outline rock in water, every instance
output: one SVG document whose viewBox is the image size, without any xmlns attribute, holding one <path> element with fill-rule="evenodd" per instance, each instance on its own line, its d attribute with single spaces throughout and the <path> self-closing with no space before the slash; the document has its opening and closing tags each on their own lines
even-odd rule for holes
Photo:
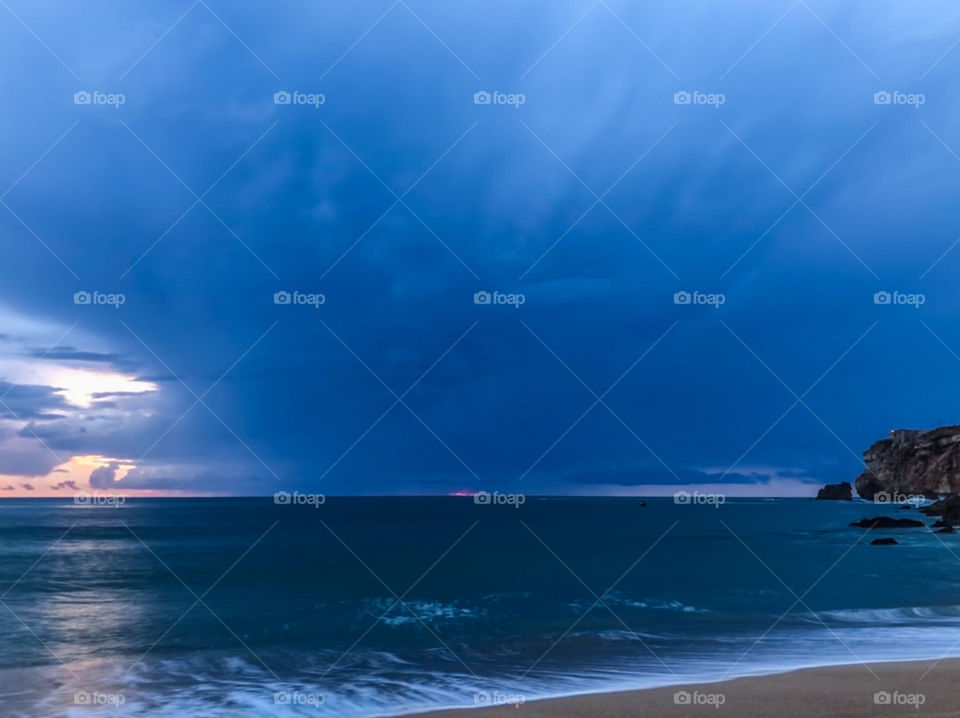
<svg viewBox="0 0 960 718">
<path fill-rule="evenodd" d="M 848 482 L 833 484 L 828 484 L 819 490 L 816 498 L 819 500 L 852 500 L 852 485 Z"/>
<path fill-rule="evenodd" d="M 911 519 L 903 519 L 880 516 L 881 517 L 865 518 L 858 522 L 854 522 L 850 524 L 851 527 L 868 528 L 898 528 L 925 527 L 922 521 Z"/>
<path fill-rule="evenodd" d="M 920 508 L 919 511 L 924 514 L 930 516 L 942 516 L 944 520 L 953 523 L 960 522 L 960 496 L 951 496 Z"/>
<path fill-rule="evenodd" d="M 893 538 L 877 538 L 872 541 L 870 545 L 896 545 L 899 543 Z"/>
<path fill-rule="evenodd" d="M 864 454 L 865 470 L 854 482 L 858 495 L 872 501 L 877 493 L 886 492 L 891 495 L 926 496 L 934 499 L 939 494 L 951 494 L 960 493 L 960 450 L 956 447 L 960 441 L 960 425 L 942 427 L 929 431 L 920 431 L 903 429 L 892 431 L 889 437 L 873 444 Z"/>
</svg>

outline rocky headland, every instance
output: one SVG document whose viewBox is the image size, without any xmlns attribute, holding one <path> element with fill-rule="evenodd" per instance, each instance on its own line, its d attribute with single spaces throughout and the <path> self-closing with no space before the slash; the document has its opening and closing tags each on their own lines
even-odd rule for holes
<svg viewBox="0 0 960 718">
<path fill-rule="evenodd" d="M 856 493 L 864 499 L 873 500 L 878 493 L 885 492 L 890 496 L 920 496 L 929 498 L 960 493 L 960 453 L 956 450 L 960 441 L 960 426 L 947 426 L 927 431 L 903 429 L 892 431 L 888 438 L 875 442 L 864 454 L 865 470 L 855 480 Z"/>
<path fill-rule="evenodd" d="M 827 485 L 818 492 L 817 500 L 852 500 L 852 487 L 858 496 L 877 505 L 888 504 L 903 509 L 917 508 L 920 513 L 938 519 L 930 526 L 938 533 L 953 533 L 960 523 L 960 427 L 955 425 L 925 431 L 902 429 L 892 431 L 888 437 L 874 443 L 863 453 L 865 469 L 855 480 L 853 488 L 848 482 Z M 876 516 L 852 523 L 851 527 L 874 529 L 891 529 L 925 527 L 921 520 Z M 879 539 L 871 542 L 878 545 L 894 545 L 894 539 Z"/>
</svg>

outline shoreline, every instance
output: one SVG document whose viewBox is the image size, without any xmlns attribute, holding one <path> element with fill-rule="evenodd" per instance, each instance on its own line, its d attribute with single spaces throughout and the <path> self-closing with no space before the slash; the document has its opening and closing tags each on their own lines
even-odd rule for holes
<svg viewBox="0 0 960 718">
<path fill-rule="evenodd" d="M 748 718 L 775 715 L 779 718 L 808 718 L 819 714 L 849 718 L 876 718 L 880 716 L 913 716 L 960 717 L 960 704 L 957 700 L 960 682 L 960 657 L 911 661 L 833 665 L 712 682 L 704 682 L 643 689 L 581 694 L 532 700 L 521 704 L 444 709 L 404 714 L 409 718 L 502 718 L 509 716 L 531 718 L 624 718 L 628 716 L 733 716 Z"/>
</svg>

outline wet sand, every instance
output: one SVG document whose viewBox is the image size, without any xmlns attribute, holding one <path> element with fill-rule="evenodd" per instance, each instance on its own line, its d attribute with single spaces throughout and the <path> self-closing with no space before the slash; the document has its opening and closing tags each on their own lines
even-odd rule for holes
<svg viewBox="0 0 960 718">
<path fill-rule="evenodd" d="M 576 696 L 525 702 L 521 705 L 507 705 L 438 711 L 420 714 L 421 718 L 619 718 L 638 716 L 673 718 L 735 716 L 739 718 L 809 718 L 816 716 L 851 718 L 883 718 L 887 716 L 960 717 L 960 659 L 946 659 L 937 663 L 930 661 L 839 666 L 800 670 L 781 674 L 742 678 L 724 682 Z"/>
</svg>

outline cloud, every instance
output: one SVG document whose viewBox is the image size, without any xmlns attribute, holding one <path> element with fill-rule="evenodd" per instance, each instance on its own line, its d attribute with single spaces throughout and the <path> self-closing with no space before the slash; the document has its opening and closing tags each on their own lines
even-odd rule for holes
<svg viewBox="0 0 960 718">
<path fill-rule="evenodd" d="M 21 483 L 20 486 L 25 490 L 30 491 L 34 491 L 35 487 L 31 484 L 27 483 Z"/>
<path fill-rule="evenodd" d="M 279 483 L 272 477 L 253 474 L 213 472 L 206 470 L 199 470 L 195 467 L 153 467 L 151 468 L 133 468 L 119 481 L 113 482 L 112 487 L 133 490 L 202 492 L 211 494 L 262 495 L 276 491 Z"/>
<path fill-rule="evenodd" d="M 217 473 L 209 471 L 200 466 L 178 465 L 134 467 L 122 461 L 111 461 L 90 470 L 86 482 L 90 488 L 98 490 L 192 493 L 202 495 L 263 495 L 277 491 L 277 479 L 250 474 L 245 475 L 238 470 L 234 472 Z M 49 486 L 54 490 L 71 489 L 76 490 L 80 488 L 75 480 L 64 480 Z M 104 457 L 81 457 L 80 466 L 90 462 L 104 461 Z"/>
<path fill-rule="evenodd" d="M 63 347 L 55 349 L 32 348 L 28 351 L 29 356 L 48 361 L 90 362 L 101 363 L 106 363 L 118 368 L 128 364 L 128 360 L 119 354 L 84 351 L 71 347 Z"/>
<path fill-rule="evenodd" d="M 688 468 L 681 468 L 671 473 L 664 467 L 644 466 L 631 469 L 612 469 L 580 471 L 564 476 L 564 481 L 576 484 L 586 484 L 632 486 L 641 486 L 647 484 L 673 484 L 682 485 L 716 483 L 720 482 L 734 484 L 754 484 L 768 482 L 775 477 L 775 473 L 753 472 L 749 473 L 729 472 L 711 472 Z"/>
<path fill-rule="evenodd" d="M 64 417 L 63 411 L 69 407 L 66 401 L 58 392 L 58 388 L 53 386 L 13 384 L 9 382 L 0 381 L 0 415 L 0 419 L 11 419 L 17 421 L 33 419 L 40 420 L 52 420 Z"/>
<path fill-rule="evenodd" d="M 784 21 L 756 46 L 758 1 L 731 8 L 620 2 L 625 25 L 645 28 L 644 41 L 683 77 L 700 68 L 728 98 L 722 109 L 673 105 L 679 82 L 599 9 L 531 68 L 531 63 L 578 17 L 565 2 L 533 5 L 499 0 L 451 13 L 437 0 L 422 0 L 417 10 L 469 64 L 489 78 L 519 78 L 528 100 L 521 110 L 472 104 L 478 82 L 441 46 L 396 10 L 325 76 L 323 110 L 272 104 L 276 80 L 219 26 L 184 23 L 133 69 L 127 105 L 108 114 L 71 106 L 63 78 L 36 63 L 36 38 L 13 32 L 3 50 L 17 71 L 4 80 L 8 96 L 33 98 L 0 119 L 3 167 L 28 168 L 76 119 L 83 119 L 15 188 L 15 209 L 50 251 L 10 218 L 0 277 L 0 396 L 0 472 L 32 478 L 75 454 L 115 457 L 139 466 L 120 482 L 110 465 L 90 473 L 90 484 L 267 493 L 276 479 L 348 493 L 436 490 L 465 483 L 506 484 L 529 471 L 526 482 L 552 491 L 718 480 L 712 468 L 744 460 L 758 466 L 811 468 L 793 478 L 854 477 L 861 467 L 857 453 L 894 426 L 956 423 L 960 397 L 955 360 L 918 320 L 955 350 L 960 349 L 954 286 L 960 252 L 947 252 L 960 216 L 955 159 L 916 122 L 916 110 L 873 105 L 874 78 L 816 23 Z M 364 3 L 256 14 L 237 8 L 230 26 L 294 87 L 316 84 L 315 68 L 294 50 L 307 40 L 331 48 L 371 24 Z M 960 8 L 941 1 L 933 14 L 825 4 L 823 20 L 848 44 L 897 67 L 929 66 L 929 47 L 948 46 L 960 32 Z M 69 6 L 43 26 L 55 47 L 82 26 L 92 41 L 72 46 L 71 64 L 118 77 L 170 22 L 162 2 L 131 18 Z M 54 376 L 63 368 L 121 371 L 160 385 L 148 396 L 93 390 L 89 407 L 69 406 Z M 958 106 L 949 57 L 925 77 L 923 119 L 953 147 Z M 914 289 L 921 274 L 929 300 L 920 311 L 873 305 L 878 289 Z M 98 287 L 128 295 L 121 309 L 73 305 L 70 292 Z M 199 193 L 218 180 L 208 199 L 222 223 L 200 207 L 185 215 L 184 191 L 163 164 Z M 521 310 L 472 304 L 477 290 L 525 293 Z M 725 293 L 722 309 L 672 304 L 679 290 Z M 273 305 L 274 291 L 325 293 L 323 308 Z M 775 474 L 737 468 L 723 482 L 761 483 Z M 522 28 L 505 44 L 484 41 L 507 27 Z M 47 375 L 13 385 L 32 364 Z M 819 178 L 801 207 L 789 205 Z M 83 278 L 79 286 L 51 252 Z"/>
<path fill-rule="evenodd" d="M 93 470 L 89 477 L 89 484 L 91 488 L 100 489 L 108 489 L 114 486 L 117 472 L 119 468 L 119 463 L 113 462 L 105 466 L 99 467 Z"/>
<path fill-rule="evenodd" d="M 17 476 L 36 478 L 47 475 L 57 466 L 66 460 L 69 456 L 59 454 L 45 448 L 29 436 L 25 438 L 19 438 L 0 440 L 0 475 Z"/>
</svg>

